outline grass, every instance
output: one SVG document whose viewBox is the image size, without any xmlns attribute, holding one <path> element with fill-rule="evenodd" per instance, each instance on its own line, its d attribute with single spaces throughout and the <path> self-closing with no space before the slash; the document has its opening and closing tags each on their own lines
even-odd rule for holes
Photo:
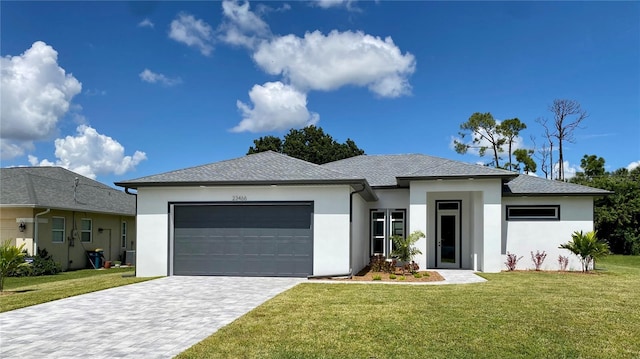
<svg viewBox="0 0 640 359">
<path fill-rule="evenodd" d="M 82 294 L 143 281 L 150 279 L 132 277 L 122 275 L 133 275 L 133 268 L 113 268 L 108 270 L 96 270 L 92 269 L 64 272 L 54 275 L 35 277 L 12 277 L 6 278 L 4 291 L 0 296 L 0 312 L 8 311 Z"/>
<path fill-rule="evenodd" d="M 506 272 L 495 274 L 482 274 L 490 281 L 480 284 L 439 286 L 340 284 L 307 283 L 299 285 L 267 302 L 181 354 L 177 358 L 484 358 L 640 358 L 640 257 L 611 256 L 598 262 L 598 270 L 593 274 L 545 272 Z"/>
</svg>

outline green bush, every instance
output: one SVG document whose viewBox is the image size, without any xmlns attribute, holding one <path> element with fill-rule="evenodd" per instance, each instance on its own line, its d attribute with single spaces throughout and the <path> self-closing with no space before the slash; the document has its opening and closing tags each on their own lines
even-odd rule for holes
<svg viewBox="0 0 640 359">
<path fill-rule="evenodd" d="M 23 243 L 19 248 L 11 244 L 11 240 L 5 240 L 0 247 L 0 291 L 3 291 L 5 278 L 11 273 L 26 265 L 24 258 L 25 254 L 22 252 L 24 245 Z"/>
<path fill-rule="evenodd" d="M 26 266 L 22 266 L 10 272 L 9 276 L 15 277 L 32 276 L 54 275 L 61 272 L 61 266 L 53 260 L 52 256 L 44 248 L 38 250 L 38 255 L 31 258 L 32 262 Z"/>
</svg>

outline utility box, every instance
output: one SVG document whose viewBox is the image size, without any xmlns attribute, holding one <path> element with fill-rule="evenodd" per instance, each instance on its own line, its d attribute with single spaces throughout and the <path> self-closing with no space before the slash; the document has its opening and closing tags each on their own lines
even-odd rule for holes
<svg viewBox="0 0 640 359">
<path fill-rule="evenodd" d="M 125 252 L 125 259 L 124 264 L 129 265 L 135 266 L 136 264 L 136 251 L 134 250 L 129 250 Z"/>
</svg>

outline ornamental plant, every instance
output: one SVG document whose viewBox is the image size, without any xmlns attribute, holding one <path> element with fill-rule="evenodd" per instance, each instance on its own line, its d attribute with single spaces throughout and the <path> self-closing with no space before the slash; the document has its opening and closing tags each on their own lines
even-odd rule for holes
<svg viewBox="0 0 640 359">
<path fill-rule="evenodd" d="M 583 272 L 588 272 L 592 266 L 595 268 L 595 260 L 609 254 L 609 248 L 608 244 L 602 241 L 598 240 L 596 232 L 594 231 L 583 233 L 583 231 L 575 231 L 572 235 L 572 239 L 569 243 L 562 244 L 559 248 L 568 250 L 577 256 L 578 256 L 581 262 Z"/>
<path fill-rule="evenodd" d="M 508 271 L 513 271 L 516 269 L 517 263 L 519 260 L 523 258 L 522 256 L 518 258 L 516 254 L 514 254 L 507 252 L 507 260 L 505 263 L 506 266 Z"/>
<path fill-rule="evenodd" d="M 540 271 L 543 263 L 546 258 L 547 254 L 544 250 L 541 254 L 538 250 L 534 255 L 533 251 L 531 251 L 531 257 L 536 271 Z"/>
<path fill-rule="evenodd" d="M 562 271 L 566 271 L 568 266 L 569 260 L 570 259 L 566 256 L 559 255 L 558 260 L 559 266 L 559 270 Z"/>
<path fill-rule="evenodd" d="M 392 252 L 392 255 L 397 257 L 399 261 L 403 262 L 403 269 L 409 264 L 408 270 L 413 272 L 417 266 L 413 261 L 413 257 L 422 253 L 419 249 L 415 247 L 415 243 L 421 238 L 426 238 L 425 234 L 421 231 L 417 230 L 410 234 L 408 237 L 404 238 L 400 236 L 393 236 L 391 239 L 393 243 L 394 249 Z"/>
<path fill-rule="evenodd" d="M 18 268 L 23 267 L 29 265 L 24 261 L 25 253 L 23 252 L 24 244 L 22 244 L 19 248 L 11 244 L 11 240 L 5 240 L 0 247 L 0 293 L 4 288 L 4 284 L 5 280 L 9 273 L 16 271 Z"/>
</svg>

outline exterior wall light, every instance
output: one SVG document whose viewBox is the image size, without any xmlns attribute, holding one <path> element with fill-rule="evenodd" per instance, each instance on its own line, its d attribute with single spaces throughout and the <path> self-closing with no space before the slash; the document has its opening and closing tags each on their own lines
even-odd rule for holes
<svg viewBox="0 0 640 359">
<path fill-rule="evenodd" d="M 19 224 L 18 228 L 20 232 L 25 232 L 26 228 L 26 223 L 23 221 L 22 220 Z"/>
</svg>

